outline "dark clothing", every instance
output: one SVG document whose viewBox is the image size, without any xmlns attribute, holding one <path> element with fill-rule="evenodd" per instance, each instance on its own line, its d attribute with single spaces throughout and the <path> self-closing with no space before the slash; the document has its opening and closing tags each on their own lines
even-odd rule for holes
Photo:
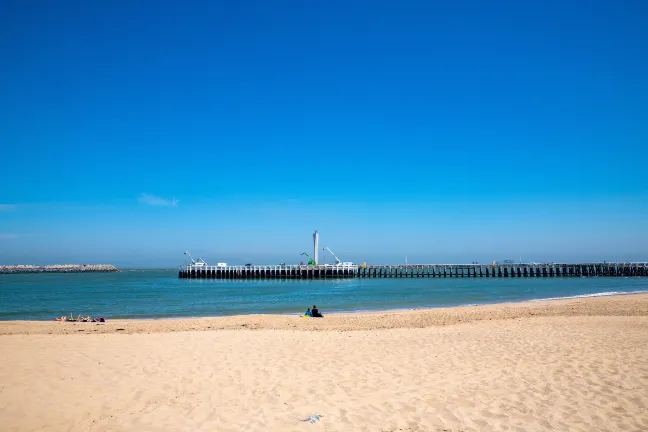
<svg viewBox="0 0 648 432">
<path fill-rule="evenodd" d="M 311 312 L 312 313 L 312 317 L 322 317 L 324 316 L 320 314 L 318 309 L 317 308 L 313 308 Z"/>
</svg>

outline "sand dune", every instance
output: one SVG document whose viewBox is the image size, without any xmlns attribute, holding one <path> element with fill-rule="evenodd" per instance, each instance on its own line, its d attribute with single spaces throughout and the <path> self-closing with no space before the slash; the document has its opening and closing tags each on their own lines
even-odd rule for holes
<svg viewBox="0 0 648 432">
<path fill-rule="evenodd" d="M 533 311 L 512 319 L 487 319 L 482 308 L 448 309 L 438 313 L 464 316 L 454 324 L 366 329 L 353 331 L 300 329 L 274 329 L 171 332 L 173 325 L 185 328 L 185 320 L 168 320 L 117 332 L 112 324 L 100 327 L 117 333 L 31 334 L 0 336 L 0 422 L 2 431 L 127 431 L 236 431 L 245 430 L 416 431 L 565 430 L 576 431 L 648 431 L 648 296 L 626 296 L 604 299 L 583 299 L 571 303 L 624 312 L 626 316 L 559 315 L 557 310 L 572 310 L 568 302 L 549 303 L 531 308 L 556 308 L 553 315 L 535 316 Z M 377 327 L 387 327 L 386 322 L 399 323 L 403 314 L 371 315 Z M 507 305 L 486 307 L 496 317 L 515 307 Z M 339 319 L 365 323 L 356 316 L 343 316 Z M 301 421 L 313 415 L 321 415 L 314 423 Z M 8 334 L 7 323 L 0 323 L 3 332 Z M 299 322 L 306 319 L 279 317 Z M 411 312 L 430 315 L 435 311 Z M 82 329 L 80 323 L 67 328 Z"/>
</svg>

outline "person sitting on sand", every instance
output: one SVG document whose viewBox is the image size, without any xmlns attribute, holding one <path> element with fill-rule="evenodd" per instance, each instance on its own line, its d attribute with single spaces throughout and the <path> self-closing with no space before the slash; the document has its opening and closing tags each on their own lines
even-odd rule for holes
<svg viewBox="0 0 648 432">
<path fill-rule="evenodd" d="M 57 321 L 62 322 L 67 320 L 67 318 L 65 315 L 58 318 L 53 318 Z"/>
<path fill-rule="evenodd" d="M 317 305 L 313 305 L 312 312 L 312 317 L 323 317 L 323 316 L 319 311 L 316 306 Z"/>
<path fill-rule="evenodd" d="M 305 316 L 312 317 L 312 313 L 310 308 L 307 308 L 307 310 L 304 315 Z"/>
</svg>

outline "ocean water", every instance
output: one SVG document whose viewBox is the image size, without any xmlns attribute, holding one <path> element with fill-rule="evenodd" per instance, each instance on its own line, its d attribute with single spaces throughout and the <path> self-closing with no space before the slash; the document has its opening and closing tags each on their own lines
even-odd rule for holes
<svg viewBox="0 0 648 432">
<path fill-rule="evenodd" d="M 257 313 L 276 314 L 300 314 L 309 306 L 317 304 L 322 313 L 424 308 L 572 297 L 606 295 L 621 293 L 648 292 L 648 278 L 601 277 L 520 279 L 462 278 L 354 279 L 315 281 L 286 280 L 246 281 L 199 280 L 178 279 L 176 270 L 125 270 L 121 273 L 37 274 L 0 275 L 0 320 L 49 320 L 68 313 L 115 318 L 150 318 L 218 316 Z"/>
</svg>

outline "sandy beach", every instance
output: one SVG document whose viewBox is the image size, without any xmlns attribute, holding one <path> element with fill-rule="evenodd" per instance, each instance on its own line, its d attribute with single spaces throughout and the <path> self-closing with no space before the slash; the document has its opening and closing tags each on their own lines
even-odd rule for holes
<svg viewBox="0 0 648 432">
<path fill-rule="evenodd" d="M 2 431 L 228 431 L 251 430 L 482 431 L 498 430 L 648 431 L 648 294 L 631 295 L 467 307 L 360 314 L 326 315 L 324 319 L 266 315 L 189 319 L 151 320 L 109 320 L 107 324 L 15 321 L 0 323 L 0 422 Z"/>
</svg>

